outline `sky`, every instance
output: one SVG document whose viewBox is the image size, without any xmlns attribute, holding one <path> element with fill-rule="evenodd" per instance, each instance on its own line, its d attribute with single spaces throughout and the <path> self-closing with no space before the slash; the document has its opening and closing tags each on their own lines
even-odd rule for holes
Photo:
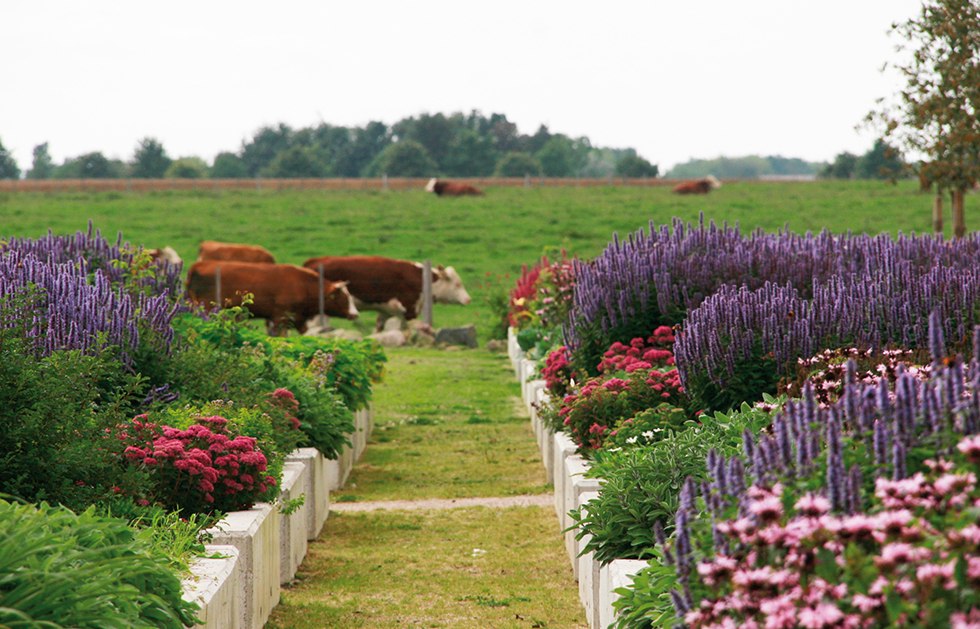
<svg viewBox="0 0 980 629">
<path fill-rule="evenodd" d="M 890 25 L 916 15 L 921 3 L 910 0 L 669 0 L 587 2 L 539 0 L 481 2 L 286 0 L 274 2 L 226 1 L 1 0 L 0 15 L 0 140 L 24 170 L 30 167 L 33 147 L 46 141 L 55 162 L 94 151 L 129 162 L 141 138 L 156 137 L 172 158 L 195 155 L 210 162 L 219 151 L 236 151 L 262 126 L 283 123 L 298 128 L 320 124 L 362 126 L 373 119 L 388 123 L 423 113 L 481 112 L 504 114 L 528 135 L 544 124 L 554 133 L 588 137 L 594 146 L 633 148 L 663 171 L 678 163 L 721 156 L 776 155 L 828 162 L 841 152 L 865 153 L 876 139 L 872 129 L 855 130 L 878 98 L 894 95 L 905 83 L 893 70 L 882 72 L 883 63 L 896 61 L 898 36 L 889 33 Z"/>
</svg>

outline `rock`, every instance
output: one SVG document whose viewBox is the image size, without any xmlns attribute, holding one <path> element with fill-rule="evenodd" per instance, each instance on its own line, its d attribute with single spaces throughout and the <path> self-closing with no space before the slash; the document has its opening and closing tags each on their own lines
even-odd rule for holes
<svg viewBox="0 0 980 629">
<path fill-rule="evenodd" d="M 499 339 L 493 339 L 488 341 L 486 345 L 487 350 L 493 353 L 505 353 L 508 349 L 507 341 Z"/>
<path fill-rule="evenodd" d="M 459 328 L 445 328 L 441 329 L 436 333 L 435 340 L 436 344 L 459 345 L 474 348 L 478 347 L 476 330 L 474 324 Z"/>
<path fill-rule="evenodd" d="M 353 341 L 362 340 L 363 335 L 355 330 L 339 328 L 327 331 L 319 335 L 322 336 L 332 338 L 338 338 L 346 340 L 351 340 Z M 309 334 L 308 330 L 307 334 Z"/>
<path fill-rule="evenodd" d="M 402 325 L 403 321 L 398 317 L 390 317 L 384 322 L 383 327 L 383 332 L 396 331 L 400 331 L 403 329 Z"/>
<path fill-rule="evenodd" d="M 377 341 L 384 347 L 397 347 L 405 345 L 406 341 L 406 335 L 399 330 L 390 330 L 369 335 L 369 338 L 375 339 Z"/>
</svg>

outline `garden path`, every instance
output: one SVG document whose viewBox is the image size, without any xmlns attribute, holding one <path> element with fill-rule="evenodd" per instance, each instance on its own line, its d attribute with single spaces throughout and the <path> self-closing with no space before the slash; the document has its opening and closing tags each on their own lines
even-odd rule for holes
<svg viewBox="0 0 980 629">
<path fill-rule="evenodd" d="M 331 495 L 331 514 L 319 539 L 312 544 L 295 582 L 285 589 L 268 627 L 340 627 L 583 628 L 586 624 L 554 514 L 550 489 L 507 356 L 477 350 L 391 349 L 386 379 L 374 392 L 375 430 L 345 489 Z"/>
</svg>

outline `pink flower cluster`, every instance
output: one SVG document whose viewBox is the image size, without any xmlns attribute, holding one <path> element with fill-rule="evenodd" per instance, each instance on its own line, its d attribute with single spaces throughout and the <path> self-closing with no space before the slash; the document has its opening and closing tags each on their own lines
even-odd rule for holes
<svg viewBox="0 0 980 629">
<path fill-rule="evenodd" d="M 555 396 L 563 396 L 568 394 L 570 385 L 577 376 L 569 360 L 569 353 L 566 346 L 560 346 L 547 355 L 542 373 L 548 391 Z"/>
<path fill-rule="evenodd" d="M 583 449 L 597 449 L 602 447 L 605 439 L 619 423 L 664 402 L 679 406 L 684 392 L 677 370 L 663 371 L 637 369 L 623 377 L 602 376 L 590 379 L 575 393 L 571 393 L 563 398 L 558 414 L 571 438 Z"/>
<path fill-rule="evenodd" d="M 145 414 L 133 419 L 129 426 L 120 427 L 117 436 L 127 444 L 123 452 L 124 460 L 148 473 L 153 486 L 145 493 L 166 506 L 192 512 L 227 511 L 250 508 L 258 498 L 276 484 L 276 478 L 265 474 L 267 461 L 263 453 L 255 448 L 256 440 L 252 437 L 230 435 L 227 431 L 227 420 L 219 416 L 203 417 L 185 430 L 149 423 Z"/>
<path fill-rule="evenodd" d="M 675 340 L 673 329 L 667 326 L 659 326 L 647 339 L 640 337 L 632 339 L 628 345 L 617 341 L 604 353 L 603 358 L 597 367 L 600 373 L 612 373 L 618 371 L 624 371 L 628 373 L 641 369 L 652 369 L 656 367 L 674 366 L 674 357 L 672 349 Z"/>
<path fill-rule="evenodd" d="M 878 352 L 867 349 L 851 348 L 826 349 L 813 357 L 797 359 L 798 375 L 795 381 L 790 381 L 780 391 L 794 398 L 802 395 L 803 382 L 807 381 L 811 383 L 816 401 L 825 406 L 833 404 L 843 394 L 847 360 L 854 360 L 857 367 L 855 375 L 855 382 L 871 385 L 877 384 L 882 378 L 894 384 L 898 376 L 898 365 L 903 364 L 907 372 L 924 381 L 930 377 L 931 369 L 930 364 L 917 364 L 915 351 L 904 349 L 885 350 Z"/>
<path fill-rule="evenodd" d="M 980 610 L 975 607 L 980 596 L 980 522 L 974 510 L 980 507 L 976 473 L 942 459 L 926 461 L 927 472 L 897 481 L 877 479 L 873 514 L 831 514 L 829 500 L 811 492 L 790 503 L 781 485 L 750 487 L 746 507 L 736 519 L 718 523 L 715 530 L 726 542 L 717 548 L 727 549 L 695 565 L 705 595 L 684 616 L 684 622 L 691 628 L 739 627 L 749 629 L 911 626 L 947 626 L 980 628 Z M 962 440 L 957 449 L 975 463 L 980 461 L 980 436 Z M 791 513 L 783 513 L 785 504 L 793 504 Z"/>
</svg>

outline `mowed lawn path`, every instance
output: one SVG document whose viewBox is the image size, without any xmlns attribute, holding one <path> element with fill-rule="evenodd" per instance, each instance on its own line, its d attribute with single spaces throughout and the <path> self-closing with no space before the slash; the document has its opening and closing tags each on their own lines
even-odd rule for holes
<svg viewBox="0 0 980 629">
<path fill-rule="evenodd" d="M 539 506 L 394 509 L 331 513 L 318 540 L 313 543 L 294 583 L 283 591 L 282 601 L 273 614 L 268 627 L 346 627 L 579 628 L 586 625 L 552 505 Z M 546 495 L 550 490 L 515 378 L 505 355 L 479 350 L 390 349 L 386 378 L 374 391 L 375 429 L 362 460 L 356 464 L 345 489 L 330 495 L 333 505 L 367 505 L 377 501 L 424 500 L 483 499 Z"/>
</svg>

